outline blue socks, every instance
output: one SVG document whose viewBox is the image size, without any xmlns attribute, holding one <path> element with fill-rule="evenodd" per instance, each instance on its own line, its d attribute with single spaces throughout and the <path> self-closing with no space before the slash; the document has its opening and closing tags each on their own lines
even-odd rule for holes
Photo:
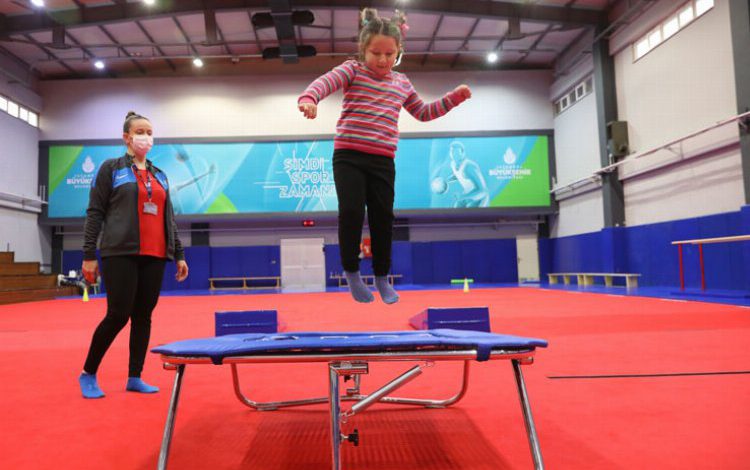
<svg viewBox="0 0 750 470">
<path fill-rule="evenodd" d="M 371 303 L 375 298 L 361 278 L 359 271 L 352 272 L 344 271 L 351 294 L 355 301 L 363 303 Z M 398 294 L 388 282 L 387 276 L 375 276 L 375 285 L 381 297 L 382 301 L 386 304 L 392 304 L 398 302 L 399 298 Z"/>
<path fill-rule="evenodd" d="M 351 294 L 355 301 L 363 303 L 369 303 L 373 301 L 374 297 L 362 280 L 359 271 L 352 272 L 344 271 Z"/>
<path fill-rule="evenodd" d="M 79 377 L 79 383 L 83 397 L 89 399 L 103 398 L 105 395 L 98 385 L 96 375 L 83 372 Z M 128 391 L 143 393 L 155 393 L 159 391 L 158 387 L 147 384 L 140 377 L 129 377 L 127 382 L 126 389 Z"/>
<path fill-rule="evenodd" d="M 377 289 L 380 294 L 382 301 L 386 304 L 392 304 L 398 302 L 399 296 L 397 292 L 393 288 L 388 281 L 387 276 L 375 276 L 375 284 Z"/>
<path fill-rule="evenodd" d="M 103 391 L 99 388 L 96 378 L 96 375 L 89 374 L 84 372 L 79 377 L 79 382 L 81 389 L 82 394 L 84 398 L 90 399 L 103 398 L 105 395 Z"/>
<path fill-rule="evenodd" d="M 136 392 L 141 393 L 155 393 L 159 391 L 158 387 L 150 385 L 146 383 L 139 377 L 129 377 L 127 382 L 126 389 L 128 391 Z"/>
</svg>

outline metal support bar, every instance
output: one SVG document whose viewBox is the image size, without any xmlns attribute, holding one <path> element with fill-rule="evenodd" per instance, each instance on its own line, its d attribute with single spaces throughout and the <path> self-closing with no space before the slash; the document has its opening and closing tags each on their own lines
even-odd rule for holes
<svg viewBox="0 0 750 470">
<path fill-rule="evenodd" d="M 331 452 L 332 466 L 332 470 L 341 470 L 340 452 L 341 436 L 340 423 L 339 419 L 340 415 L 339 386 L 339 375 L 335 368 L 338 363 L 329 363 L 329 381 L 330 425 Z"/>
<path fill-rule="evenodd" d="M 283 408 L 325 403 L 329 402 L 329 397 L 325 397 L 271 402 L 260 402 L 250 399 L 242 392 L 237 364 L 230 364 L 232 372 L 234 393 L 239 400 L 245 405 L 259 411 L 271 411 Z M 379 398 L 379 402 L 393 404 L 421 406 L 428 408 L 445 408 L 458 402 L 467 394 L 471 361 L 467 359 L 464 363 L 461 388 L 454 396 L 444 399 L 428 399 L 393 397 L 384 396 Z M 341 401 L 360 401 L 368 396 L 360 394 L 360 374 L 355 374 L 354 379 L 354 388 L 347 390 L 346 395 L 339 396 Z"/>
<path fill-rule="evenodd" d="M 703 250 L 703 246 L 704 245 L 700 244 L 698 245 L 699 251 L 699 261 L 700 265 L 701 283 L 701 289 L 704 290 L 706 289 L 705 278 L 704 261 Z"/>
<path fill-rule="evenodd" d="M 164 470 L 167 468 L 168 455 L 172 437 L 182 381 L 185 369 L 185 364 L 176 365 L 176 371 L 171 398 L 167 418 L 165 425 L 158 463 L 158 470 Z"/>
<path fill-rule="evenodd" d="M 511 360 L 517 385 L 520 400 L 525 424 L 535 470 L 543 470 L 544 466 L 540 446 L 537 435 L 533 418 L 532 412 L 521 369 L 519 360 Z"/>
<path fill-rule="evenodd" d="M 352 406 L 350 410 L 344 413 L 344 416 L 350 417 L 365 410 L 377 402 L 383 397 L 389 393 L 401 387 L 412 380 L 417 376 L 421 374 L 422 370 L 420 366 L 416 365 L 401 375 L 389 382 L 366 397 L 362 399 Z"/>
<path fill-rule="evenodd" d="M 683 255 L 683 249 L 682 245 L 678 245 L 679 268 L 680 285 L 680 289 L 684 291 L 685 287 L 684 278 Z"/>
</svg>

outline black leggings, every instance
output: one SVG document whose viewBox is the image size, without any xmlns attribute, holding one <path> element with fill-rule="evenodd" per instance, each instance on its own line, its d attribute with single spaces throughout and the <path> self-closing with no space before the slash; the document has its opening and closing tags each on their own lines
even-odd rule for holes
<svg viewBox="0 0 750 470">
<path fill-rule="evenodd" d="M 345 271 L 352 272 L 359 270 L 359 260 L 361 236 L 366 207 L 371 240 L 373 273 L 377 276 L 386 276 L 390 270 L 391 260 L 392 235 L 394 216 L 393 212 L 394 196 L 395 167 L 393 158 L 346 149 L 334 150 L 333 169 L 339 207 L 338 222 L 338 231 L 341 262 Z"/>
<path fill-rule="evenodd" d="M 151 314 L 157 303 L 159 297 L 166 260 L 161 258 L 146 256 L 113 256 L 102 259 L 102 274 L 107 292 L 107 314 L 95 330 L 83 370 L 90 374 L 95 374 L 106 352 L 120 331 L 131 319 L 130 342 L 129 377 L 140 377 L 143 367 L 151 331 Z"/>
</svg>

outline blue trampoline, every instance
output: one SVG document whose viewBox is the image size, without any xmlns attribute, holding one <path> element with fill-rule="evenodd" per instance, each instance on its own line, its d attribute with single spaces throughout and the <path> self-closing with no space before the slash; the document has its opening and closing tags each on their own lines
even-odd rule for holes
<svg viewBox="0 0 750 470">
<path fill-rule="evenodd" d="M 340 447 L 345 440 L 358 446 L 359 433 L 341 434 L 342 423 L 376 403 L 394 403 L 439 408 L 451 405 L 459 401 L 468 387 L 469 366 L 472 361 L 510 360 L 513 367 L 535 469 L 544 468 L 530 405 L 520 365 L 532 364 L 536 347 L 547 347 L 547 342 L 540 339 L 473 331 L 438 329 L 433 330 L 382 332 L 296 332 L 265 334 L 238 334 L 180 341 L 156 347 L 151 351 L 160 354 L 165 368 L 176 370 L 176 374 L 159 459 L 159 469 L 166 469 L 183 374 L 188 364 L 231 365 L 235 392 L 244 404 L 255 409 L 266 410 L 328 402 L 330 407 L 330 428 L 332 469 L 341 470 Z M 329 371 L 329 397 L 275 402 L 256 402 L 246 397 L 241 391 L 237 364 L 250 363 L 276 363 L 327 362 Z M 360 377 L 369 372 L 369 362 L 408 361 L 429 363 L 435 361 L 464 361 L 464 371 L 461 389 L 455 396 L 441 400 L 392 397 L 389 394 L 422 373 L 422 364 L 414 366 L 368 395 L 360 394 Z M 341 376 L 354 378 L 354 387 L 348 388 L 343 396 L 338 391 Z M 350 409 L 342 412 L 341 401 L 355 401 Z"/>
</svg>

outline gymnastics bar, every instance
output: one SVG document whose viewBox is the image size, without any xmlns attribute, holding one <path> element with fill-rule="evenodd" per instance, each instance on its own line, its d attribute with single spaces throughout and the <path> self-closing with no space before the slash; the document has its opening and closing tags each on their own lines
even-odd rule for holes
<svg viewBox="0 0 750 470">
<path fill-rule="evenodd" d="M 677 245 L 678 250 L 680 285 L 681 290 L 685 290 L 683 259 L 683 245 L 698 245 L 699 253 L 699 260 L 701 279 L 701 289 L 706 290 L 704 263 L 703 250 L 703 244 L 723 243 L 749 241 L 750 239 L 750 235 L 740 235 L 736 236 L 731 236 L 710 238 L 686 240 L 674 241 L 670 244 Z"/>
</svg>

